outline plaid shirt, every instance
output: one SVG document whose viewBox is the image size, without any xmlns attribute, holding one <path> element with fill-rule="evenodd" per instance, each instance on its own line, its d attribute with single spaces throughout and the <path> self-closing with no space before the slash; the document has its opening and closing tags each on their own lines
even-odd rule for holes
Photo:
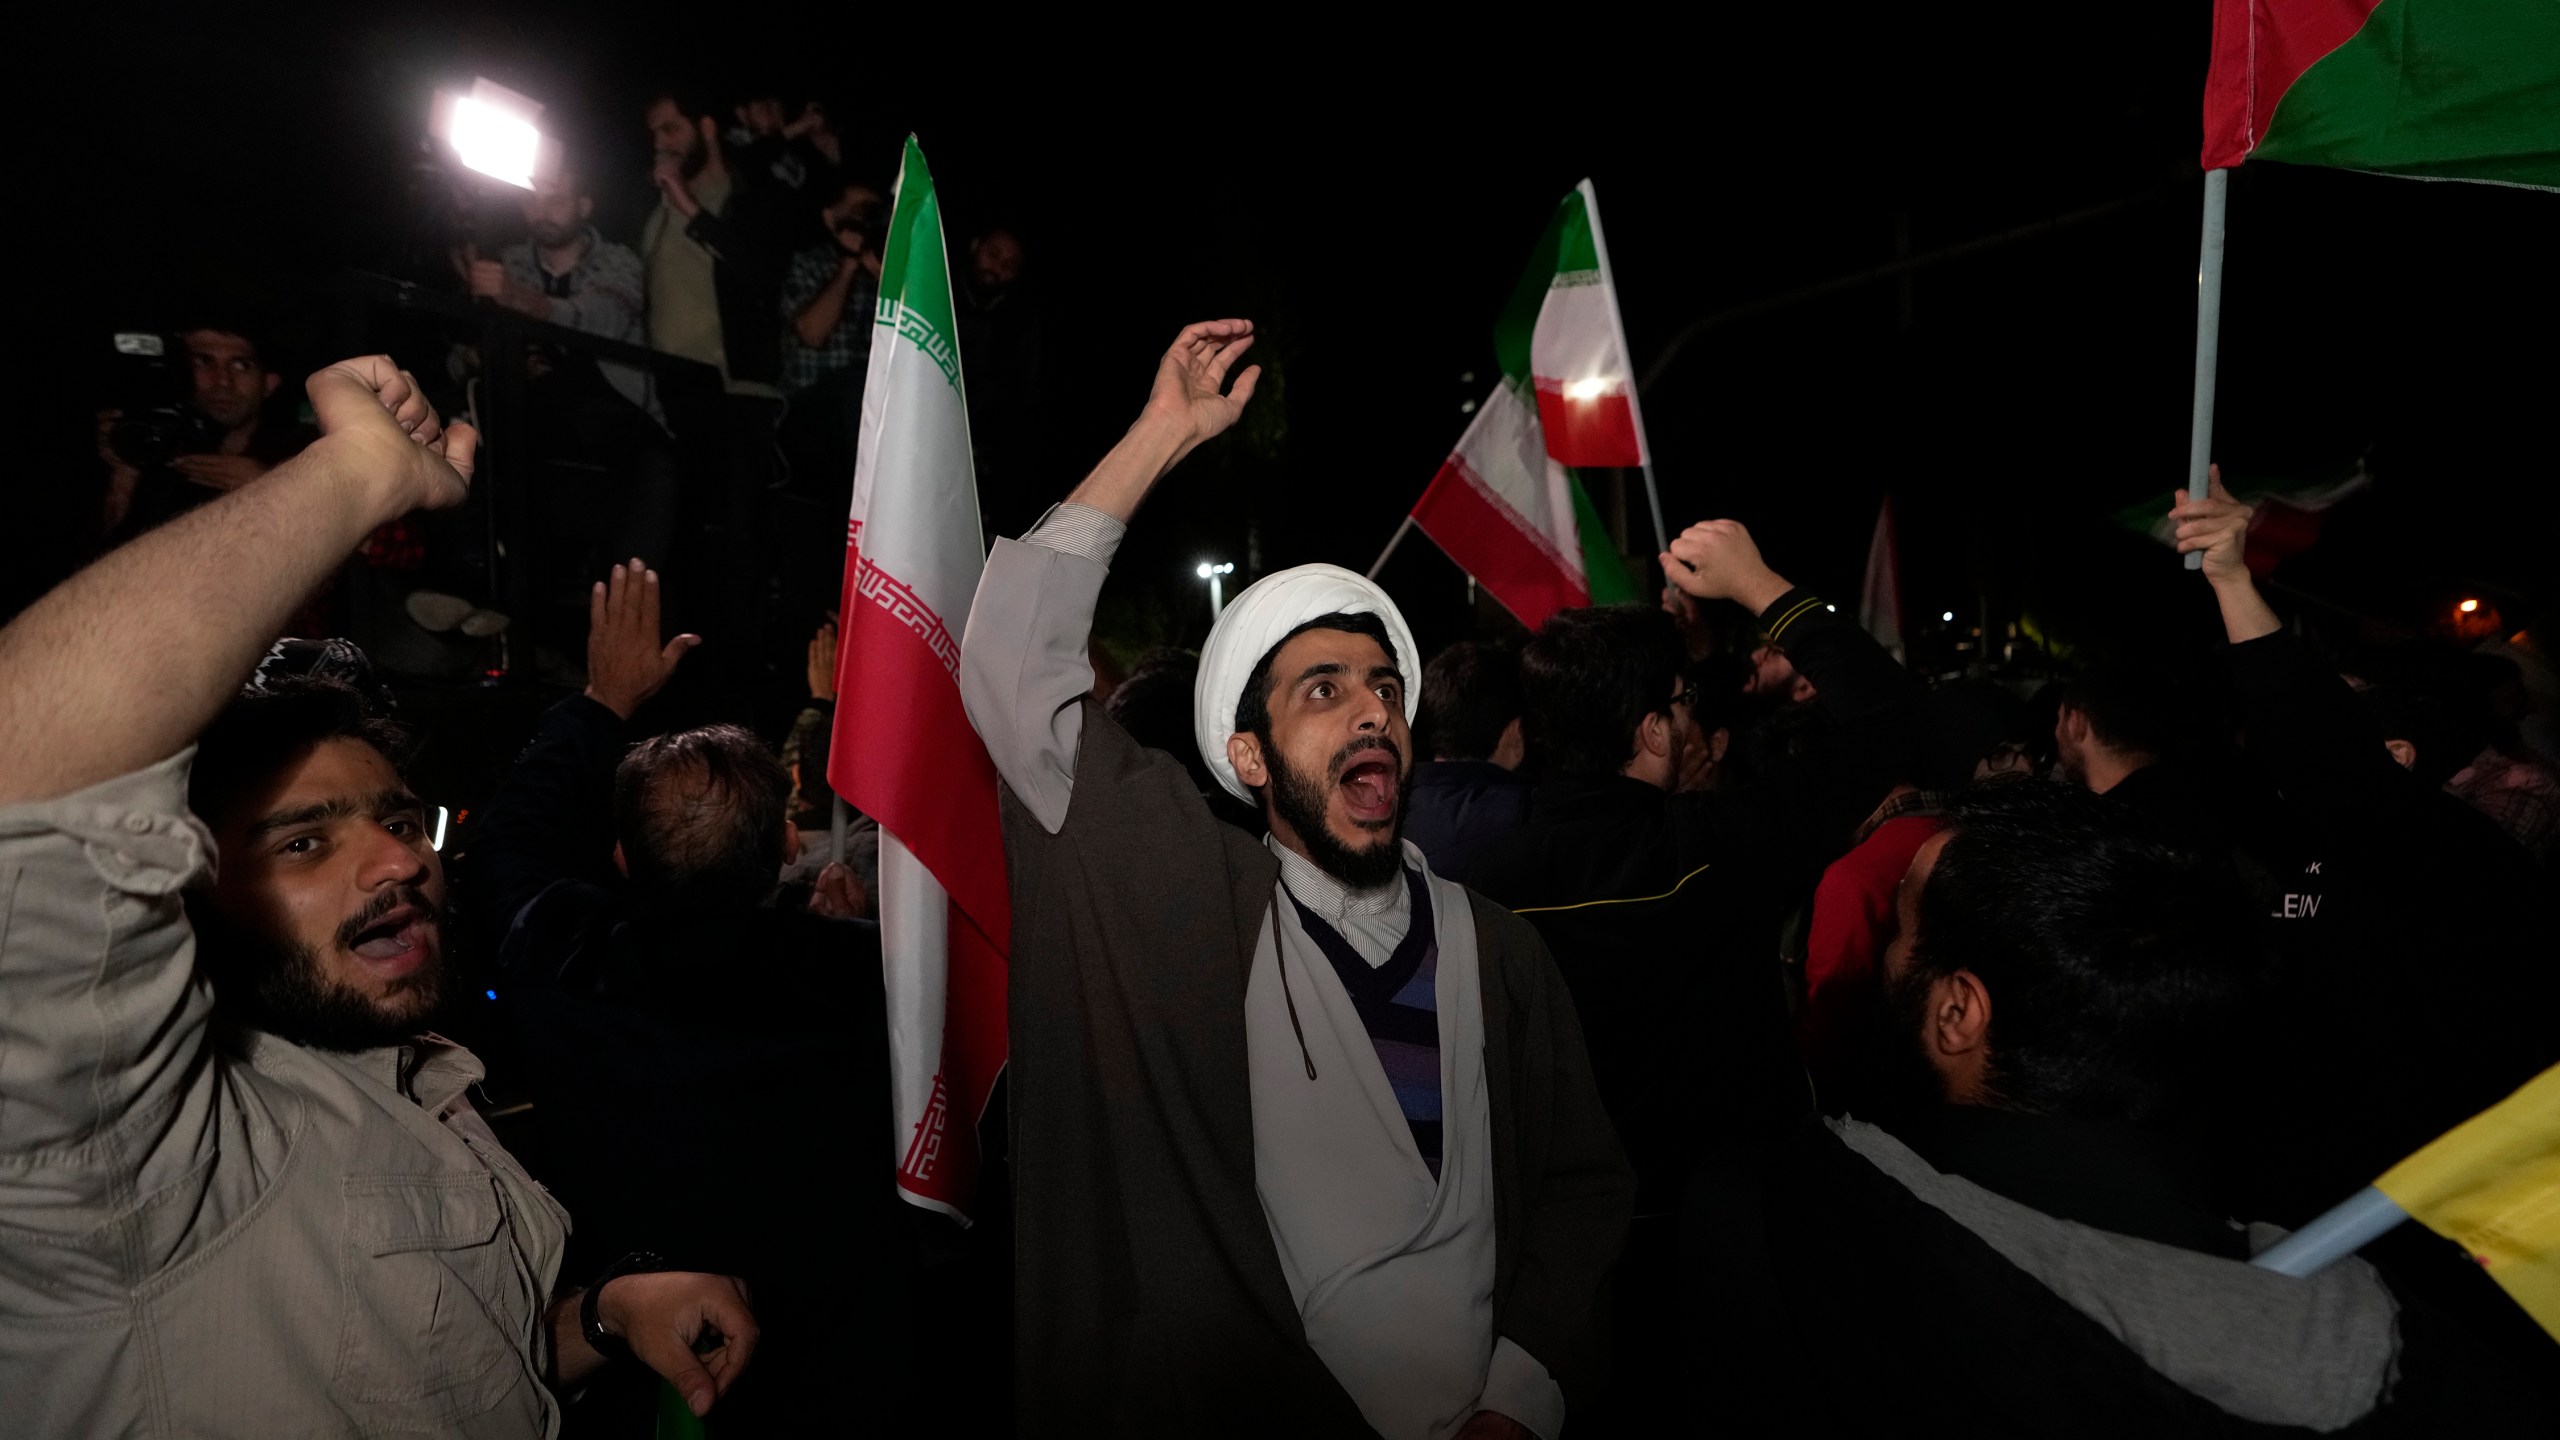
<svg viewBox="0 0 2560 1440">
<path fill-rule="evenodd" d="M 787 394 L 805 390 L 833 372 L 867 364 L 877 297 L 877 279 L 866 267 L 856 266 L 836 327 L 815 348 L 801 344 L 795 325 L 796 318 L 833 280 L 845 251 L 835 245 L 804 249 L 793 256 L 781 291 L 781 312 L 784 321 L 782 387 Z"/>
<path fill-rule="evenodd" d="M 2548 865 L 2560 851 L 2560 779 L 2550 769 L 2532 761 L 2510 757 L 2493 747 L 2484 749 L 2446 783 L 2445 789 L 2495 822 L 2539 860 Z"/>
</svg>

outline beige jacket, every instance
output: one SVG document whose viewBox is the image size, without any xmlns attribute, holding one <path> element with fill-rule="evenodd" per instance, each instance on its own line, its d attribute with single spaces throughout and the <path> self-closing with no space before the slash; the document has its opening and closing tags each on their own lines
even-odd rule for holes
<svg viewBox="0 0 2560 1440">
<path fill-rule="evenodd" d="M 325 1436 L 409 1432 L 464 1436 L 548 1436 L 558 1429 L 558 1409 L 542 1381 L 550 1346 L 544 1319 L 567 1231 L 567 1215 L 507 1154 L 465 1096 L 483 1070 L 469 1052 L 435 1038 L 357 1055 L 330 1054 L 224 1024 L 201 972 L 179 891 L 213 872 L 212 836 L 184 807 L 190 752 L 53 802 L 0 809 L 0 1382 L 9 1433 L 42 1436 Z"/>
</svg>

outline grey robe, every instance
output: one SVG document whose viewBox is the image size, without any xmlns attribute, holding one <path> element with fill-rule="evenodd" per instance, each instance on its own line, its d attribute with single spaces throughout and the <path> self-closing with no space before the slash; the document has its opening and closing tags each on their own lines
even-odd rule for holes
<svg viewBox="0 0 2560 1440">
<path fill-rule="evenodd" d="M 1274 893 L 1278 864 L 1256 839 L 1214 819 L 1179 762 L 1135 744 L 1097 705 L 1083 704 L 1071 802 L 1062 829 L 1050 835 L 1009 790 L 1002 801 L 1013 892 L 1010 1083 L 1017 1234 L 1017 1416 L 1021 1434 L 1361 1436 L 1371 1433 L 1348 1395 L 1307 1343 L 1256 1192 L 1244 1002 L 1249 966 Z M 1574 1009 L 1542 943 L 1525 921 L 1472 896 L 1480 953 L 1496 1198 L 1495 1330 L 1542 1360 L 1569 1393 L 1588 1378 L 1601 1280 L 1617 1253 L 1632 1201 L 1632 1180 L 1593 1087 Z"/>
</svg>

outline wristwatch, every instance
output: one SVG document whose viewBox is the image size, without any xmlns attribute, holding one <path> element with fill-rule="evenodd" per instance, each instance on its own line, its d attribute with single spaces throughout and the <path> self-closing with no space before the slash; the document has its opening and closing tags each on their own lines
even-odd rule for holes
<svg viewBox="0 0 2560 1440">
<path fill-rule="evenodd" d="M 631 1353 L 628 1343 L 623 1337 L 606 1332 L 600 1320 L 598 1310 L 601 1293 L 610 1280 L 629 1274 L 663 1272 L 673 1267 L 656 1252 L 634 1251 L 616 1261 L 585 1288 L 580 1304 L 581 1334 L 588 1345 L 609 1361 L 628 1359 Z"/>
</svg>

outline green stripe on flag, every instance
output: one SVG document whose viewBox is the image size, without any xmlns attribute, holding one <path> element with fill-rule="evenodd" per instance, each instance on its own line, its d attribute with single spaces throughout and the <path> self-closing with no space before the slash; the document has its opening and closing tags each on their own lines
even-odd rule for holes
<svg viewBox="0 0 2560 1440">
<path fill-rule="evenodd" d="M 932 177 L 915 135 L 907 138 L 884 252 L 875 325 L 893 330 L 936 364 L 955 388 L 961 387 L 961 369 L 951 306 L 946 243 Z"/>
<path fill-rule="evenodd" d="M 1558 284 L 1597 283 L 1599 263 L 1584 199 L 1579 189 L 1566 194 L 1541 236 L 1518 283 L 1495 324 L 1497 360 L 1504 374 L 1518 387 L 1532 384 L 1531 348 L 1536 326 L 1549 294 Z"/>
<path fill-rule="evenodd" d="M 2470 179 L 2560 189 L 2560 2 L 2531 0 L 2383 0 L 2351 38 L 2303 72 L 2281 99 L 2254 154 L 2265 159 L 2423 177 Z"/>
<path fill-rule="evenodd" d="M 1586 585 L 1592 605 L 1632 603 L 1639 599 L 1637 588 L 1627 571 L 1576 472 L 1568 469 L 1566 473 L 1574 507 Z"/>
</svg>

